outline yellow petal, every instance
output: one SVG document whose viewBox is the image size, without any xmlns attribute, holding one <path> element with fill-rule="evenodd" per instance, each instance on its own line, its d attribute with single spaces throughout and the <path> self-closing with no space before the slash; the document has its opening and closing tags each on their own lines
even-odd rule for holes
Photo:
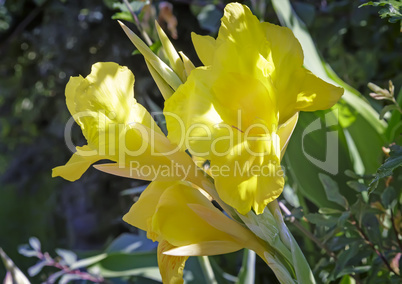
<svg viewBox="0 0 402 284">
<path fill-rule="evenodd" d="M 179 284 L 183 283 L 183 271 L 185 263 L 189 256 L 174 256 L 163 253 L 175 247 L 164 240 L 159 243 L 157 255 L 158 255 L 158 263 L 163 283 L 170 284 Z"/>
<path fill-rule="evenodd" d="M 126 123 L 129 117 L 130 111 L 135 101 L 134 98 L 134 77 L 130 70 L 126 67 L 120 66 L 113 62 L 100 62 L 93 65 L 90 73 L 75 90 L 76 94 L 66 93 L 66 97 L 73 96 L 75 99 L 75 112 L 86 111 L 97 112 L 102 111 L 106 111 L 106 114 L 111 121 L 118 123 Z M 67 86 L 66 91 L 70 90 Z M 84 127 L 89 125 L 84 124 Z"/>
<path fill-rule="evenodd" d="M 77 76 L 79 77 L 70 77 L 70 79 L 66 86 L 65 92 L 66 94 L 66 101 L 67 107 L 71 115 L 73 116 L 77 113 L 76 106 L 76 101 L 77 89 L 80 85 L 85 79 L 81 76 Z"/>
<path fill-rule="evenodd" d="M 151 219 L 155 212 L 159 202 L 159 198 L 166 189 L 174 184 L 173 182 L 165 182 L 155 181 L 150 183 L 146 189 L 142 193 L 139 199 L 134 204 L 130 209 L 128 213 L 124 215 L 123 220 L 131 225 L 146 231 L 151 228 L 148 228 L 148 220 Z"/>
<path fill-rule="evenodd" d="M 79 178 L 92 162 L 102 159 L 107 159 L 118 163 L 96 166 L 100 170 L 122 176 L 151 180 L 158 178 L 162 180 L 183 179 L 187 176 L 183 169 L 189 170 L 189 165 L 193 165 L 190 157 L 177 149 L 170 142 L 157 125 L 148 111 L 134 99 L 134 76 L 126 67 L 122 67 L 115 63 L 97 63 L 92 66 L 91 74 L 86 77 L 72 77 L 66 88 L 67 105 L 71 113 L 81 128 L 88 141 L 88 147 L 95 150 L 98 157 L 90 160 L 78 159 L 79 153 L 73 156 L 72 162 L 81 164 L 85 166 L 75 168 L 69 167 L 69 179 Z M 182 168 L 177 168 L 176 164 L 182 164 Z M 54 173 L 59 174 L 60 169 L 56 169 Z"/>
<path fill-rule="evenodd" d="M 106 63 L 97 63 L 92 66 L 91 74 L 85 78 L 81 77 L 72 77 L 66 87 L 66 98 L 68 107 L 75 120 L 80 126 L 89 146 L 94 149 L 106 148 L 109 133 L 111 124 L 118 130 L 118 125 L 123 125 L 129 122 L 130 118 L 131 109 L 135 102 L 133 89 L 134 83 L 134 76 L 126 67 L 122 67 L 115 63 L 110 62 Z"/>
<path fill-rule="evenodd" d="M 234 252 L 244 248 L 244 247 L 233 241 L 209 241 L 200 243 L 177 247 L 169 250 L 164 253 L 165 255 L 178 256 L 204 256 L 224 254 Z"/>
<path fill-rule="evenodd" d="M 231 137 L 232 139 L 223 139 L 219 141 L 220 145 L 217 148 L 216 154 L 212 157 L 210 171 L 215 180 L 216 189 L 220 197 L 224 202 L 238 210 L 241 214 L 245 214 L 252 209 L 258 214 L 262 213 L 266 205 L 280 195 L 284 185 L 283 172 L 280 166 L 280 150 L 279 137 L 274 133 L 271 135 L 259 135 L 247 137 L 243 135 Z M 230 144 L 234 142 L 234 146 Z"/>
<path fill-rule="evenodd" d="M 207 86 L 205 86 L 204 82 L 196 79 L 210 73 L 202 68 L 197 68 L 192 71 L 185 84 L 179 87 L 175 94 L 165 102 L 164 113 L 166 120 L 168 131 L 168 136 L 169 140 L 178 145 L 180 149 L 184 150 L 188 148 L 191 153 L 203 153 L 208 152 L 209 144 L 212 142 L 211 131 L 214 125 L 222 121 L 213 106 L 213 98 Z"/>
<path fill-rule="evenodd" d="M 108 156 L 109 159 L 118 162 L 111 164 L 95 165 L 97 169 L 108 173 L 120 176 L 145 180 L 159 180 L 163 181 L 180 180 L 188 180 L 193 182 L 197 181 L 196 167 L 191 158 L 187 153 L 180 151 L 175 145 L 171 144 L 167 137 L 159 131 L 155 131 L 143 124 L 137 123 L 132 123 L 122 133 L 123 137 L 119 137 L 118 151 L 112 156 Z"/>
<path fill-rule="evenodd" d="M 165 179 L 161 178 L 157 175 L 157 171 L 147 165 L 145 167 L 141 165 L 139 161 L 135 162 L 133 161 L 130 166 L 125 167 L 121 167 L 118 163 L 111 163 L 95 165 L 93 166 L 98 170 L 110 174 L 122 177 L 150 181 L 156 180 L 156 179 L 164 181 L 175 180 L 175 178 L 168 177 Z"/>
<path fill-rule="evenodd" d="M 269 54 L 266 58 L 273 63 L 274 68 L 270 71 L 270 76 L 274 82 L 278 90 L 282 91 L 289 87 L 293 83 L 291 74 L 302 67 L 304 57 L 302 48 L 299 42 L 289 28 L 283 27 L 268 23 L 261 23 L 265 38 L 270 43 Z"/>
<path fill-rule="evenodd" d="M 211 87 L 211 90 L 217 102 L 214 106 L 221 117 L 226 123 L 239 129 L 244 132 L 247 128 L 251 126 L 256 119 L 262 120 L 272 130 L 271 126 L 277 123 L 276 120 L 276 110 L 270 95 L 270 90 L 259 80 L 252 76 L 239 73 L 229 72 L 227 73 L 221 73 L 218 78 Z M 200 76 L 196 79 L 205 81 L 205 79 Z"/>
<path fill-rule="evenodd" d="M 221 40 L 225 40 L 233 42 L 239 45 L 239 47 L 243 47 L 247 49 L 251 47 L 256 50 L 262 50 L 266 43 L 264 32 L 261 28 L 259 20 L 251 12 L 247 6 L 236 3 L 229 3 L 225 8 L 223 17 L 221 20 L 221 25 L 218 36 L 217 43 L 219 45 Z"/>
<path fill-rule="evenodd" d="M 141 104 L 137 103 L 134 103 L 132 107 L 128 124 L 133 124 L 133 122 L 140 124 L 150 129 L 151 131 L 156 133 L 156 135 L 161 135 L 165 136 L 158 125 L 156 123 L 154 119 L 148 111 Z"/>
<path fill-rule="evenodd" d="M 209 171 L 214 178 L 218 194 L 222 200 L 244 214 L 253 208 L 257 214 L 262 213 L 266 205 L 280 195 L 284 184 L 283 173 L 279 163 L 285 150 L 297 121 L 299 111 L 312 111 L 331 107 L 342 94 L 342 89 L 332 86 L 319 79 L 303 68 L 303 54 L 300 44 L 289 29 L 266 23 L 260 23 L 247 7 L 237 3 L 230 3 L 226 7 L 217 39 L 192 35 L 193 41 L 199 57 L 206 66 L 193 70 L 187 80 L 165 104 L 165 113 L 173 114 L 167 120 L 169 136 L 182 150 L 186 149 L 200 160 L 207 159 L 211 162 Z M 243 138 L 248 132 L 255 138 L 274 137 L 273 142 L 247 141 Z M 244 152 L 247 147 L 257 154 Z M 221 172 L 223 167 L 229 167 L 225 174 Z M 256 125 L 268 131 L 257 130 Z M 214 173 L 214 167 L 218 170 L 218 174 Z M 237 166 L 238 170 L 237 176 L 234 171 Z M 260 155 L 262 150 L 267 154 Z M 252 167 L 256 167 L 253 174 Z"/>
<path fill-rule="evenodd" d="M 337 87 L 324 81 L 313 74 L 309 70 L 304 70 L 305 74 L 302 86 L 300 92 L 297 97 L 296 109 L 303 111 L 311 111 L 322 110 L 327 109 L 333 106 L 340 98 L 344 94 L 344 89 L 340 87 Z"/>
<path fill-rule="evenodd" d="M 97 151 L 92 150 L 88 145 L 81 147 L 77 147 L 77 150 L 66 164 L 67 165 L 57 167 L 52 170 L 52 177 L 60 176 L 69 181 L 74 181 L 80 178 L 84 172 L 88 169 L 91 164 L 101 159 L 103 159 L 97 155 Z"/>
<path fill-rule="evenodd" d="M 213 61 L 215 49 L 216 47 L 215 39 L 209 36 L 204 36 L 198 35 L 194 33 L 191 33 L 191 36 L 193 44 L 198 56 L 202 63 L 206 66 L 211 65 Z"/>
<path fill-rule="evenodd" d="M 208 208 L 202 205 L 198 204 L 189 204 L 188 206 L 199 216 L 204 220 L 208 222 L 211 226 L 218 230 L 222 231 L 233 237 L 236 241 L 238 247 L 243 248 L 248 248 L 252 249 L 258 246 L 255 236 L 250 231 L 246 229 L 234 220 L 230 219 L 219 211 L 214 208 Z M 233 244 L 228 245 L 233 248 Z M 222 252 L 223 253 L 227 253 L 232 251 Z M 222 251 L 224 251 L 222 246 Z"/>
<path fill-rule="evenodd" d="M 298 112 L 287 121 L 284 124 L 280 125 L 277 131 L 280 141 L 281 157 L 281 161 L 284 154 L 288 144 L 290 140 L 290 138 L 296 126 L 298 120 L 299 114 Z"/>
<path fill-rule="evenodd" d="M 183 246 L 191 244 L 212 241 L 224 241 L 235 242 L 236 240 L 231 236 L 221 230 L 217 230 L 190 208 L 187 204 L 199 204 L 212 210 L 216 210 L 218 214 L 223 214 L 211 204 L 211 202 L 200 192 L 189 186 L 185 183 L 180 182 L 168 188 L 162 193 L 155 214 L 152 219 L 152 230 L 157 234 L 170 243 L 175 246 Z"/>
</svg>

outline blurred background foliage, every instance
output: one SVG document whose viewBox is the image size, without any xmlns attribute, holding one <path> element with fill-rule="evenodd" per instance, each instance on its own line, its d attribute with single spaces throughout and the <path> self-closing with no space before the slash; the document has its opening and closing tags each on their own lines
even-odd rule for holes
<svg viewBox="0 0 402 284">
<path fill-rule="evenodd" d="M 146 183 L 107 175 L 90 168 L 80 180 L 73 183 L 51 177 L 51 168 L 66 163 L 71 154 L 65 143 L 65 127 L 70 118 L 65 102 L 64 89 L 70 76 L 87 75 L 93 63 L 101 61 L 113 61 L 129 67 L 136 77 L 135 92 L 136 99 L 150 110 L 157 111 L 163 107 L 163 101 L 140 55 L 133 55 L 134 48 L 114 19 L 120 19 L 133 22 L 129 12 L 122 2 L 115 0 L 0 0 L 0 245 L 8 255 L 24 272 L 38 261 L 19 254 L 17 249 L 33 235 L 40 240 L 42 250 L 54 255 L 55 248 L 63 248 L 76 252 L 81 259 L 93 255 L 101 256 L 83 267 L 92 265 L 95 272 L 102 270 L 105 277 L 135 275 L 127 272 L 136 264 L 140 267 L 156 267 L 152 243 L 146 242 L 143 234 L 125 224 L 121 219 Z M 385 104 L 369 96 L 368 82 L 372 82 L 385 89 L 391 79 L 398 93 L 402 85 L 402 48 L 401 25 L 379 18 L 377 7 L 368 6 L 358 7 L 366 1 L 344 0 L 302 0 L 290 1 L 297 14 L 306 25 L 322 57 L 342 80 L 362 93 L 364 97 L 379 113 Z M 150 8 L 139 13 L 145 2 L 132 2 L 131 8 L 137 12 L 143 27 L 152 42 L 156 41 L 152 22 L 155 17 L 166 30 L 177 50 L 181 50 L 199 66 L 198 60 L 191 44 L 190 32 L 216 35 L 226 1 L 213 0 L 179 0 L 168 2 L 152 2 Z M 335 215 L 306 215 L 318 211 L 318 203 L 304 198 L 302 192 L 296 203 L 288 202 L 294 208 L 293 217 L 302 221 L 307 219 L 316 226 L 316 236 L 327 241 L 342 231 L 344 223 L 337 221 L 339 216 L 346 219 L 357 214 L 350 206 L 339 207 Z M 237 275 L 242 263 L 247 264 L 247 254 L 239 253 L 235 255 L 211 257 L 212 266 L 218 275 Z M 397 178 L 392 190 L 383 184 L 377 194 L 370 197 L 385 210 L 400 199 L 401 180 Z M 276 24 L 280 23 L 270 1 L 245 1 L 258 17 Z M 375 170 L 371 170 L 363 176 L 353 176 L 359 196 L 364 194 Z M 313 243 L 300 238 L 312 264 L 316 264 L 321 257 Z M 256 283 L 275 283 L 271 272 L 257 268 L 264 265 L 257 260 Z M 330 282 L 342 276 L 343 268 L 322 262 L 315 269 L 335 269 L 334 273 L 322 277 Z M 77 145 L 84 145 L 84 140 L 77 125 L 72 130 L 72 141 Z M 396 129 L 392 139 L 380 146 L 393 142 L 402 143 L 400 127 Z M 136 241 L 141 240 L 134 254 L 120 251 Z M 195 259 L 189 266 L 202 275 L 202 262 Z M 342 265 L 347 266 L 356 255 L 341 255 Z M 342 246 L 335 242 L 331 253 L 342 253 Z M 346 188 L 353 200 L 361 200 L 351 188 Z M 378 168 L 386 157 L 382 154 L 374 168 Z M 370 224 L 379 225 L 372 217 L 366 217 Z M 0 265 L 0 279 L 4 279 L 5 271 Z M 33 283 L 44 280 L 42 275 L 37 277 Z M 359 235 L 359 228 L 354 226 L 352 231 Z M 119 268 L 123 272 L 115 274 L 110 272 Z M 364 204 L 371 204 L 366 195 Z M 329 218 L 335 223 L 328 227 Z M 106 256 L 102 252 L 116 252 Z M 129 27 L 138 32 L 134 24 Z M 157 53 L 157 43 L 152 46 Z M 326 186 L 336 187 L 335 183 Z"/>
</svg>

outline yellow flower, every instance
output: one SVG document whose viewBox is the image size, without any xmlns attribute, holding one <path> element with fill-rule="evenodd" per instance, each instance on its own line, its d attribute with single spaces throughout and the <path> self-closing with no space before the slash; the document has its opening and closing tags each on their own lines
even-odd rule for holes
<svg viewBox="0 0 402 284">
<path fill-rule="evenodd" d="M 343 93 L 343 89 L 329 84 L 320 79 L 303 67 L 303 54 L 300 44 L 289 29 L 268 23 L 260 23 L 246 6 L 231 2 L 226 7 L 217 39 L 207 36 L 200 36 L 193 34 L 193 42 L 198 55 L 205 66 L 193 70 L 187 80 L 165 103 L 165 112 L 170 140 L 174 142 L 184 149 L 188 148 L 192 155 L 210 160 L 211 172 L 215 180 L 217 191 L 222 200 L 243 214 L 253 209 L 260 215 L 267 204 L 275 199 L 281 194 L 284 183 L 280 162 L 290 136 L 296 124 L 299 111 L 312 111 L 326 109 L 334 105 Z M 173 114 L 182 118 L 182 125 L 174 118 Z"/>
<path fill-rule="evenodd" d="M 158 261 L 163 283 L 183 283 L 182 277 L 184 265 L 189 256 L 222 254 L 236 251 L 246 247 L 254 250 L 263 257 L 264 249 L 257 237 L 234 220 L 230 219 L 212 205 L 209 199 L 200 191 L 187 182 L 165 182 L 153 181 L 141 195 L 138 201 L 132 206 L 130 210 L 122 219 L 126 222 L 147 232 L 148 238 L 159 242 L 158 249 Z"/>
<path fill-rule="evenodd" d="M 76 147 L 76 151 L 66 165 L 53 168 L 52 177 L 60 176 L 70 181 L 78 180 L 93 162 L 106 159 L 116 162 L 94 166 L 103 171 L 122 176 L 150 180 L 158 179 L 165 180 L 181 179 L 194 174 L 193 172 L 186 173 L 194 166 L 191 158 L 185 153 L 177 150 L 169 141 L 156 124 L 149 112 L 134 99 L 134 77 L 130 70 L 115 63 L 109 62 L 107 63 L 97 63 L 92 66 L 91 74 L 84 78 L 80 76 L 71 78 L 66 87 L 66 100 L 69 111 L 81 129 L 88 143 L 86 146 Z"/>
</svg>

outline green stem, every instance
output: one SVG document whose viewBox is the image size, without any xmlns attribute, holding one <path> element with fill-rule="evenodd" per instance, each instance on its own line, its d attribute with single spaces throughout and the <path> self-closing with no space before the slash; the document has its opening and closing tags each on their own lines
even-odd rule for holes
<svg viewBox="0 0 402 284">
<path fill-rule="evenodd" d="M 148 46 L 150 46 L 152 45 L 152 41 L 149 37 L 147 33 L 144 31 L 138 18 L 132 9 L 128 1 L 127 0 L 123 0 L 123 1 L 130 13 L 133 18 L 135 24 L 137 28 L 140 32 Z"/>
<path fill-rule="evenodd" d="M 266 263 L 272 270 L 278 279 L 280 283 L 285 284 L 297 283 L 293 278 L 291 274 L 284 264 L 279 260 L 278 260 L 276 256 L 271 254 L 268 252 L 264 252 L 264 255 L 259 255 Z"/>
<path fill-rule="evenodd" d="M 276 200 L 268 204 L 268 207 L 275 219 L 281 231 L 279 231 L 281 239 L 286 246 L 291 250 L 293 258 L 293 266 L 296 273 L 297 283 L 305 283 L 311 284 L 315 283 L 314 275 L 313 274 L 306 259 L 303 254 L 300 248 L 284 222 L 277 200 Z"/>
<path fill-rule="evenodd" d="M 207 283 L 216 284 L 218 283 L 216 279 L 210 262 L 208 256 L 199 256 L 198 259 L 202 269 L 204 275 L 207 281 L 206 281 Z"/>
</svg>

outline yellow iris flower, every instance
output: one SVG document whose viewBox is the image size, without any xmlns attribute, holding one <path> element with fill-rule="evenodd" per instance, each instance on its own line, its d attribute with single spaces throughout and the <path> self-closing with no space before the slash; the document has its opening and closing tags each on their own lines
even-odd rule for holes
<svg viewBox="0 0 402 284">
<path fill-rule="evenodd" d="M 200 191 L 187 182 L 166 182 L 154 181 L 147 187 L 138 200 L 123 218 L 126 222 L 147 232 L 147 236 L 154 241 L 158 241 L 158 264 L 162 277 L 163 283 L 183 283 L 183 270 L 185 262 L 189 256 L 225 254 L 245 248 L 249 248 L 255 251 L 264 259 L 264 248 L 257 237 L 234 220 L 230 219 L 212 205 L 209 199 Z"/>
<path fill-rule="evenodd" d="M 226 7 L 217 39 L 193 34 L 192 39 L 198 55 L 204 65 L 193 70 L 185 83 L 166 101 L 164 110 L 168 127 L 169 139 L 184 149 L 188 149 L 192 155 L 210 160 L 210 171 L 215 180 L 216 188 L 221 199 L 244 215 L 252 209 L 260 215 L 267 204 L 275 199 L 281 194 L 284 184 L 280 163 L 288 141 L 297 121 L 299 111 L 311 111 L 327 109 L 333 106 L 343 94 L 343 89 L 327 83 L 314 75 L 303 67 L 303 52 L 300 44 L 289 29 L 264 22 L 260 22 L 246 6 L 236 3 L 230 3 Z M 179 123 L 175 116 L 182 117 L 183 123 Z"/>
<path fill-rule="evenodd" d="M 173 180 L 194 177 L 193 164 L 191 158 L 185 153 L 177 150 L 170 142 L 157 125 L 148 111 L 134 99 L 134 76 L 130 70 L 115 63 L 94 63 L 90 74 L 85 79 L 81 76 L 71 78 L 66 87 L 66 100 L 68 109 L 79 126 L 88 143 L 86 146 L 76 147 L 76 151 L 66 165 L 53 168 L 52 177 L 60 176 L 70 181 L 78 180 L 93 162 L 105 159 L 111 160 L 116 163 L 96 165 L 97 169 L 114 174 L 127 177 L 149 180 Z"/>
</svg>

